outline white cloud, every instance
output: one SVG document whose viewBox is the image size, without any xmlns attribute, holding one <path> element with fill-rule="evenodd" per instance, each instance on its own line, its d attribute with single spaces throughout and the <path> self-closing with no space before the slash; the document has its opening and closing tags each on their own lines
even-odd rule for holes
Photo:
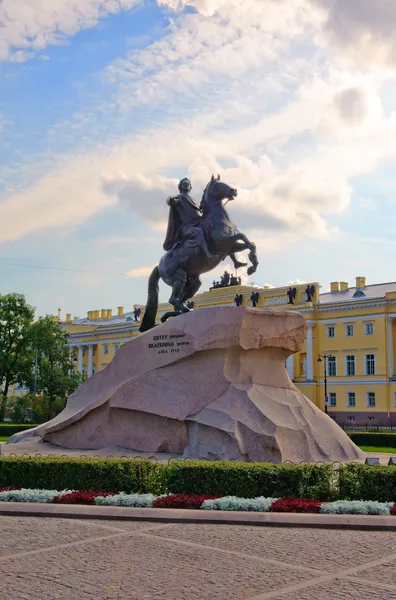
<svg viewBox="0 0 396 600">
<path fill-rule="evenodd" d="M 356 61 L 360 63 L 396 65 L 396 41 L 394 33 L 396 20 L 396 3 L 392 0 L 310 0 L 311 5 L 322 8 L 323 12 L 324 31 L 329 43 L 345 52 Z"/>
<path fill-rule="evenodd" d="M 293 61 L 286 67 L 279 68 L 278 58 L 285 54 L 293 37 L 312 27 L 314 10 L 309 15 L 302 10 L 303 0 L 296 0 L 292 3 L 272 0 L 243 0 L 216 1 L 211 3 L 162 0 L 161 4 L 174 9 L 187 5 L 196 7 L 199 14 L 187 14 L 172 24 L 168 35 L 143 50 L 133 51 L 125 58 L 117 60 L 106 70 L 110 82 L 119 86 L 117 100 L 123 108 L 134 105 L 158 104 L 176 97 L 193 98 L 198 93 L 206 104 L 218 105 L 223 96 L 232 93 L 241 94 L 240 78 L 249 71 L 255 71 L 262 82 L 264 68 L 267 88 L 270 82 L 280 90 L 298 71 L 298 60 Z M 244 84 L 247 92 L 251 86 L 248 79 Z"/>
<path fill-rule="evenodd" d="M 335 120 L 331 127 L 322 125 L 337 89 L 331 85 L 303 85 L 297 97 L 277 113 L 267 115 L 249 129 L 243 125 L 225 130 L 216 128 L 205 113 L 179 124 L 152 129 L 122 144 L 114 144 L 101 153 L 93 152 L 73 158 L 36 182 L 34 186 L 11 195 L 0 203 L 0 220 L 4 225 L 0 232 L 0 242 L 17 239 L 33 231 L 55 228 L 77 226 L 98 212 L 118 203 L 163 233 L 167 217 L 166 197 L 176 192 L 178 179 L 166 176 L 166 171 L 178 172 L 181 178 L 188 172 L 194 186 L 193 193 L 198 200 L 212 172 L 220 172 L 223 180 L 239 188 L 239 198 L 228 206 L 231 216 L 243 231 L 257 230 L 258 237 L 277 231 L 281 236 L 293 233 L 318 238 L 334 235 L 334 228 L 328 226 L 324 216 L 333 213 L 341 213 L 348 206 L 353 192 L 352 179 L 377 167 L 380 161 L 394 155 L 394 136 L 396 132 L 396 119 L 381 117 L 370 126 L 347 134 L 343 123 L 336 129 Z M 287 147 L 299 134 L 316 135 L 316 144 L 302 147 Z M 265 153 L 257 154 L 258 148 L 277 139 L 278 148 L 272 159 Z"/>
<path fill-rule="evenodd" d="M 35 184 L 28 188 L 11 194 L 0 203 L 0 220 L 2 227 L 0 234 L 0 243 L 15 240 L 37 231 L 59 228 L 68 228 L 77 226 L 99 211 L 103 210 L 113 205 L 115 201 L 101 190 L 98 179 L 103 159 L 100 155 L 93 155 L 89 157 L 77 156 L 72 158 L 64 165 L 60 165 L 44 176 L 38 179 Z"/>
<path fill-rule="evenodd" d="M 151 265 L 133 269 L 126 273 L 126 277 L 131 278 L 147 278 L 151 273 L 155 265 Z"/>
<path fill-rule="evenodd" d="M 287 282 L 288 287 L 289 286 L 292 286 L 304 284 L 307 282 L 305 281 L 303 281 L 298 278 L 297 279 L 291 280 Z"/>
<path fill-rule="evenodd" d="M 138 4 L 141 0 L 3 0 L 0 5 L 0 60 L 11 58 L 15 61 L 22 61 L 30 58 L 50 45 L 63 43 L 69 37 L 74 35 L 83 29 L 95 27 L 101 18 L 129 9 Z"/>
<path fill-rule="evenodd" d="M 348 206 L 353 193 L 353 179 L 376 168 L 382 161 L 394 155 L 395 117 L 384 116 L 379 92 L 386 74 L 359 70 L 313 47 L 310 32 L 320 33 L 319 25 L 333 13 L 315 9 L 305 0 L 243 0 L 162 0 L 161 4 L 176 11 L 187 5 L 196 8 L 198 14 L 180 14 L 162 39 L 117 61 L 108 68 L 107 74 L 116 85 L 116 97 L 122 110 L 133 104 L 161 105 L 163 124 L 153 126 L 143 133 L 124 135 L 122 140 L 110 141 L 103 152 L 91 151 L 73 158 L 42 178 L 29 188 L 11 195 L 0 203 L 0 221 L 5 224 L 0 233 L 0 241 L 17 239 L 33 231 L 78 225 L 96 213 L 118 203 L 162 234 L 166 225 L 167 213 L 165 198 L 176 191 L 177 180 L 188 172 L 194 184 L 193 194 L 198 199 L 212 172 L 220 172 L 224 180 L 240 189 L 238 199 L 227 207 L 238 226 L 267 250 L 294 236 L 332 238 L 338 229 L 328 224 L 327 215 L 342 213 Z M 299 57 L 299 43 L 311 44 L 312 56 Z M 167 117 L 176 112 L 181 114 L 178 123 Z M 107 6 L 106 11 L 121 5 L 119 1 Z M 167 100 L 172 107 L 167 114 Z M 75 7 L 74 1 L 64 6 Z M 90 1 L 97 8 L 100 3 Z M 174 93 L 178 100 L 175 108 Z"/>
</svg>

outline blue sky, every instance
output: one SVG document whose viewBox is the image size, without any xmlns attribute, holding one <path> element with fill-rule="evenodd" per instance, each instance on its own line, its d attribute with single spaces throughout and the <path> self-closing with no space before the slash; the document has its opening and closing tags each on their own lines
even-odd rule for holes
<svg viewBox="0 0 396 600">
<path fill-rule="evenodd" d="M 251 283 L 285 285 L 290 281 L 319 281 L 325 290 L 332 279 L 353 282 L 356 275 L 365 275 L 370 283 L 394 280 L 395 227 L 396 44 L 393 33 L 396 20 L 396 4 L 390 0 L 356 0 L 352 3 L 335 0 L 128 0 L 4 0 L 0 7 L 0 238 L 0 293 L 23 292 L 40 313 L 68 312 L 82 317 L 88 310 L 145 303 L 148 272 L 160 259 L 167 217 L 166 197 L 176 191 L 177 181 L 188 173 L 198 200 L 213 171 L 239 190 L 238 200 L 230 207 L 231 217 L 258 246 L 260 266 Z M 204 278 L 204 289 L 226 265 Z M 160 299 L 166 300 L 170 290 L 162 283 Z"/>
</svg>

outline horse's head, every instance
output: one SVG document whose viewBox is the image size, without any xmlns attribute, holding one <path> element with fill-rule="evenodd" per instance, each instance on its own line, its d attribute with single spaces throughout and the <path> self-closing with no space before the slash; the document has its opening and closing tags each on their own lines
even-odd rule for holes
<svg viewBox="0 0 396 600">
<path fill-rule="evenodd" d="M 220 180 L 220 174 L 216 179 L 212 174 L 212 177 L 205 189 L 202 200 L 202 206 L 206 203 L 209 205 L 216 204 L 221 202 L 225 199 L 232 200 L 237 196 L 237 189 L 231 187 L 225 183 Z"/>
</svg>

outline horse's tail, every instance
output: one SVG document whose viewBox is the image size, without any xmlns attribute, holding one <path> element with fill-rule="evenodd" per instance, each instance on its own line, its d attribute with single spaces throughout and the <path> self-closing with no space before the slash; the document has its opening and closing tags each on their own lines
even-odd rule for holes
<svg viewBox="0 0 396 600">
<path fill-rule="evenodd" d="M 156 316 L 158 307 L 159 285 L 159 278 L 160 280 L 159 269 L 157 265 L 153 270 L 149 278 L 148 289 L 148 297 L 143 317 L 142 323 L 139 329 L 140 332 L 144 332 L 152 329 L 155 325 Z"/>
</svg>

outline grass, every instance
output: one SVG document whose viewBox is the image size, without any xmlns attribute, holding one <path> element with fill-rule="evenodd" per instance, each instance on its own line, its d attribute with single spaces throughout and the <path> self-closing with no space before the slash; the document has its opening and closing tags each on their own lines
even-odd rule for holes
<svg viewBox="0 0 396 600">
<path fill-rule="evenodd" d="M 376 453 L 374 452 L 381 453 L 396 454 L 396 448 L 391 447 L 371 446 L 358 446 L 365 452 Z"/>
<path fill-rule="evenodd" d="M 0 436 L 0 443 L 2 442 L 6 442 L 8 439 L 8 437 L 6 436 Z"/>
</svg>

